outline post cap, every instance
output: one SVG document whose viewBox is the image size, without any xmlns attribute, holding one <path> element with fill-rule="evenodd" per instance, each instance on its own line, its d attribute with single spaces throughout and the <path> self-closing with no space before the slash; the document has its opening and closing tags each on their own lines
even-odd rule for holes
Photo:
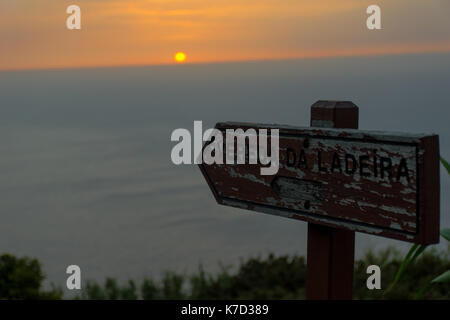
<svg viewBox="0 0 450 320">
<path fill-rule="evenodd" d="M 310 125 L 313 127 L 342 128 L 346 128 L 357 129 L 358 127 L 359 109 L 352 101 L 319 100 L 311 106 L 311 118 Z"/>
</svg>

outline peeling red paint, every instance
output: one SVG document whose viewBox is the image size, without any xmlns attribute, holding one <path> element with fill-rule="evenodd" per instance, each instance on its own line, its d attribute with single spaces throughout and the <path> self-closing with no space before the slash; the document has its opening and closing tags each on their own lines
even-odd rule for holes
<svg viewBox="0 0 450 320">
<path fill-rule="evenodd" d="M 297 127 L 241 123 L 218 123 L 215 128 L 222 130 L 242 128 L 267 129 L 278 128 L 280 133 L 280 169 L 275 176 L 260 176 L 260 165 L 237 164 L 233 165 L 227 164 L 200 165 L 201 170 L 219 203 L 317 223 L 335 227 L 370 233 L 417 243 L 434 243 L 438 241 L 439 216 L 438 190 L 439 186 L 438 157 L 438 135 L 401 134 L 344 129 L 304 128 Z M 307 187 L 307 181 L 312 181 L 320 186 L 320 198 L 306 193 L 302 195 L 298 190 L 289 195 L 289 188 L 296 186 Z M 278 177 L 283 177 L 285 184 L 283 194 L 278 193 L 273 182 Z M 298 162 L 303 150 L 306 166 Z M 344 162 L 353 157 L 356 161 L 348 160 L 346 168 Z M 303 142 L 308 139 L 307 148 Z M 356 164 L 355 171 L 350 164 Z"/>
</svg>

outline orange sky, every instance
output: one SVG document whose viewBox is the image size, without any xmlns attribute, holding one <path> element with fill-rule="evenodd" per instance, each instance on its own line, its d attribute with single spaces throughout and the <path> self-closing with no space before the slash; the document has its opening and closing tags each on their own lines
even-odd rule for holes
<svg viewBox="0 0 450 320">
<path fill-rule="evenodd" d="M 77 1 L 53 0 L 5 0 L 0 3 L 0 70 L 17 69 L 60 68 L 173 63 L 173 54 L 178 51 L 186 51 L 190 63 L 225 61 L 356 55 L 413 53 L 441 51 L 450 51 L 450 0 L 381 0 L 377 1 L 355 0 L 139 0 L 81 0 Z M 80 5 L 82 12 L 82 31 L 70 31 L 66 29 L 66 7 L 72 4 Z M 366 28 L 366 6 L 377 3 L 382 9 L 382 30 L 370 31 Z"/>
</svg>

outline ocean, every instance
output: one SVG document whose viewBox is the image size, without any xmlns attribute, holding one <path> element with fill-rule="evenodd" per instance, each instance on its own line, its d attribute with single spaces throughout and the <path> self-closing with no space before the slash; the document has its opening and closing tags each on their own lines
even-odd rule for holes
<svg viewBox="0 0 450 320">
<path fill-rule="evenodd" d="M 433 54 L 312 59 L 231 63 L 86 69 L 0 72 L 0 252 L 39 258 L 49 283 L 65 288 L 66 266 L 73 264 L 81 266 L 83 280 L 103 281 L 108 275 L 123 281 L 149 276 L 158 277 L 167 269 L 190 274 L 202 264 L 207 271 L 216 272 L 220 265 L 237 265 L 241 259 L 269 254 L 306 254 L 306 223 L 217 205 L 198 168 L 193 165 L 177 166 L 171 163 L 170 152 L 175 143 L 170 141 L 171 132 L 178 127 L 193 130 L 193 120 L 202 120 L 205 129 L 220 121 L 242 121 L 309 126 L 309 107 L 317 100 L 351 100 L 360 107 L 360 129 L 440 134 L 441 155 L 450 159 L 450 54 Z M 391 246 L 406 251 L 410 244 L 359 233 L 356 238 L 356 256 L 360 257 L 369 249 L 379 250 Z M 441 227 L 450 227 L 449 209 L 450 177 L 441 167 Z"/>
</svg>

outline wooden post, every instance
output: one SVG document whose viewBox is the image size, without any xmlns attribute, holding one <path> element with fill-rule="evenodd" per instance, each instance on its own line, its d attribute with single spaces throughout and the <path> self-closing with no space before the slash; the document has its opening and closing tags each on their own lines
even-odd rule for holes
<svg viewBox="0 0 450 320">
<path fill-rule="evenodd" d="M 223 133 L 229 130 L 279 130 L 280 165 L 275 176 L 262 174 L 263 167 L 252 165 L 231 166 L 227 164 L 199 164 L 201 170 L 219 204 L 308 222 L 308 237 L 306 295 L 307 299 L 352 299 L 354 260 L 355 231 L 421 244 L 433 244 L 439 242 L 439 137 L 434 134 L 404 134 L 356 130 L 358 126 L 358 107 L 351 102 L 327 101 L 318 101 L 311 108 L 311 128 L 235 122 L 216 123 L 216 129 Z"/>
<path fill-rule="evenodd" d="M 355 239 L 355 232 L 347 230 L 318 225 L 313 223 L 308 223 L 307 264 L 306 298 L 309 300 L 348 300 L 353 298 L 354 249 Z M 310 126 L 315 127 L 338 128 L 345 128 L 358 129 L 358 107 L 349 101 L 319 101 L 311 106 L 311 119 Z"/>
</svg>

